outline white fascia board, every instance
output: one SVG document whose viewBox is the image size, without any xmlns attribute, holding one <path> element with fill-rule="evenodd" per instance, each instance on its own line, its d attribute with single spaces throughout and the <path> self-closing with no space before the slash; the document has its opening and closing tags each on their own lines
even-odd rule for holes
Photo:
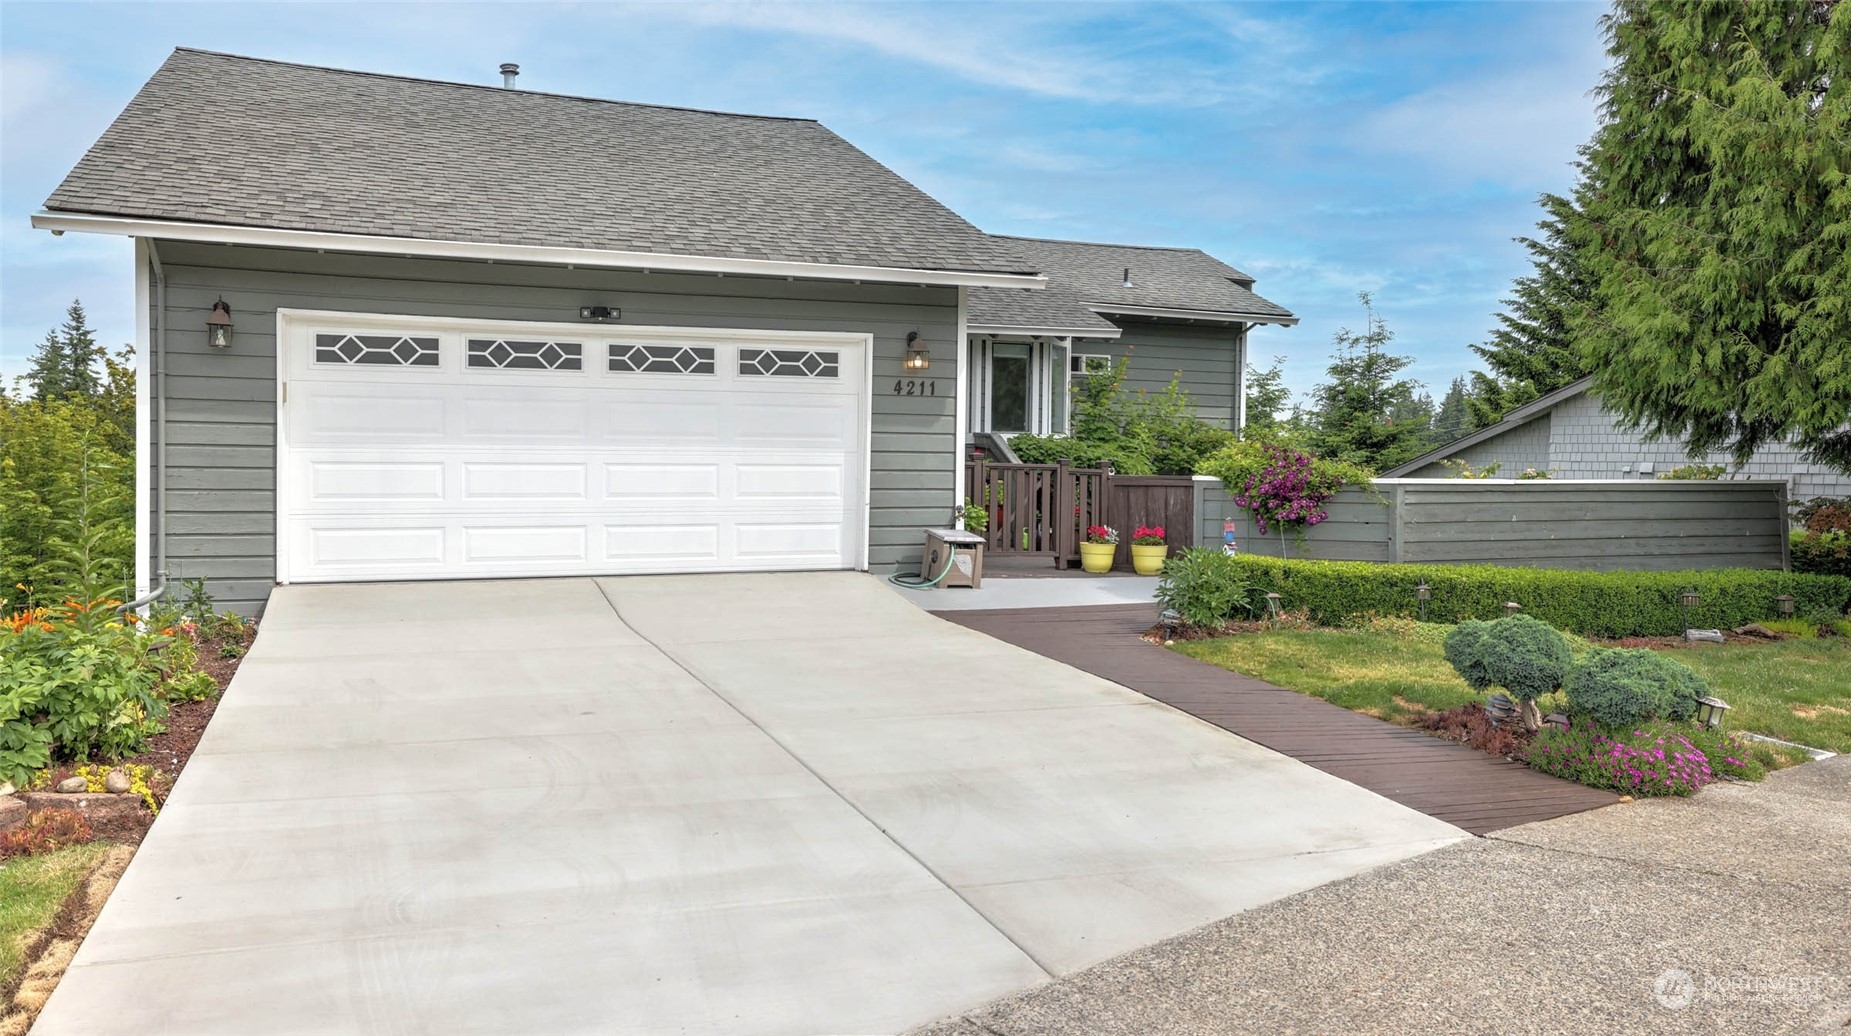
<svg viewBox="0 0 1851 1036">
<path fill-rule="evenodd" d="M 972 324 L 967 327 L 967 334 L 1015 337 L 1052 337 L 1114 339 L 1121 337 L 1122 331 L 1115 327 L 1107 329 L 1084 329 L 999 325 L 986 325 Z"/>
<path fill-rule="evenodd" d="M 1299 323 L 1299 317 L 1220 311 L 1208 311 L 1153 307 L 1137 307 L 1095 304 L 1088 307 L 1096 313 L 1211 321 L 1229 323 L 1274 324 L 1282 326 L 1292 326 Z"/>
<path fill-rule="evenodd" d="M 1046 286 L 1046 278 L 1040 275 L 879 267 L 633 252 L 586 248 L 452 241 L 318 232 L 41 211 L 31 217 L 32 227 L 60 234 L 68 231 L 196 242 L 416 257 L 495 261 L 634 270 L 936 286 L 960 286 L 1038 289 Z"/>
</svg>

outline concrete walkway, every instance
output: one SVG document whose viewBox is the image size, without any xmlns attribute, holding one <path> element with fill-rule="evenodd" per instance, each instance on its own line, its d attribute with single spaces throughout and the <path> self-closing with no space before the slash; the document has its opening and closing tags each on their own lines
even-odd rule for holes
<svg viewBox="0 0 1851 1036">
<path fill-rule="evenodd" d="M 920 1036 L 1232 1036 L 1256 1033 L 1303 1034 L 1511 1033 L 1798 1034 L 1851 1030 L 1851 760 L 1843 757 L 1774 773 L 1762 785 L 1714 785 L 1691 799 L 1653 799 L 1518 827 L 1287 898 L 918 1031 Z"/>
<path fill-rule="evenodd" d="M 262 631 L 174 794 L 38 1023 L 37 1033 L 467 1032 L 734 1033 L 891 1032 L 965 1009 L 1251 906 L 1460 840 L 1458 830 L 1101 680 L 924 614 L 866 575 L 834 574 L 283 587 L 272 597 Z"/>
</svg>

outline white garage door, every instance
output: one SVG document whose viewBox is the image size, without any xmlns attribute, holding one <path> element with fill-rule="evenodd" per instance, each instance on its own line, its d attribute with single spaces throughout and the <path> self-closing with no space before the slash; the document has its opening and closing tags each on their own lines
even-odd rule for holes
<svg viewBox="0 0 1851 1036">
<path fill-rule="evenodd" d="M 385 319 L 366 325 L 286 317 L 282 337 L 282 434 L 279 446 L 279 564 L 283 581 L 304 581 L 863 568 L 865 531 L 867 337 L 502 323 L 410 326 Z"/>
</svg>

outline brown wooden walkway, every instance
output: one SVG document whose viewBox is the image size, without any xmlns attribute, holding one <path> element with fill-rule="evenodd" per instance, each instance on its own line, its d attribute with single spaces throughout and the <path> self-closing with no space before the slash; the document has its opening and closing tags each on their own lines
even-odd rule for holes
<svg viewBox="0 0 1851 1036">
<path fill-rule="evenodd" d="M 1223 669 L 1139 639 L 1153 623 L 1152 606 L 1112 606 L 937 612 L 944 618 L 1107 679 L 1419 811 L 1480 835 L 1512 826 L 1557 817 L 1615 803 L 1618 796 L 1574 784 L 1471 749 Z"/>
</svg>

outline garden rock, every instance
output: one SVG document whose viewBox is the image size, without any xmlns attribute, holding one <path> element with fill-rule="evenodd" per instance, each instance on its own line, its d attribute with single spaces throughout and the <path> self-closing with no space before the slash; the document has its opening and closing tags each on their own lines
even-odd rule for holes
<svg viewBox="0 0 1851 1036">
<path fill-rule="evenodd" d="M 130 816 L 142 811 L 143 803 L 138 795 L 120 794 L 88 793 L 76 796 L 60 793 L 28 792 L 16 797 L 15 801 L 22 800 L 29 809 L 63 809 L 77 811 L 92 821 Z"/>
<path fill-rule="evenodd" d="M 25 820 L 30 811 L 26 803 L 10 795 L 0 799 L 0 831 L 9 830 L 16 826 Z"/>
<path fill-rule="evenodd" d="M 1686 640 L 1692 642 L 1702 642 L 1725 643 L 1725 638 L 1719 630 L 1709 629 L 1687 629 L 1684 635 Z"/>
<path fill-rule="evenodd" d="M 0 796 L 10 796 L 16 794 L 17 788 L 11 781 L 0 783 Z"/>
<path fill-rule="evenodd" d="M 105 776 L 104 789 L 109 794 L 124 794 L 130 791 L 132 782 L 128 775 L 119 769 L 112 770 Z"/>
<path fill-rule="evenodd" d="M 1764 626 L 1752 623 L 1734 629 L 1733 632 L 1742 636 L 1751 636 L 1771 640 L 1780 640 L 1780 635 Z"/>
<path fill-rule="evenodd" d="M 75 794 L 87 792 L 87 783 L 84 777 L 78 776 L 73 776 L 65 779 L 57 785 L 57 792 L 63 794 Z"/>
</svg>

